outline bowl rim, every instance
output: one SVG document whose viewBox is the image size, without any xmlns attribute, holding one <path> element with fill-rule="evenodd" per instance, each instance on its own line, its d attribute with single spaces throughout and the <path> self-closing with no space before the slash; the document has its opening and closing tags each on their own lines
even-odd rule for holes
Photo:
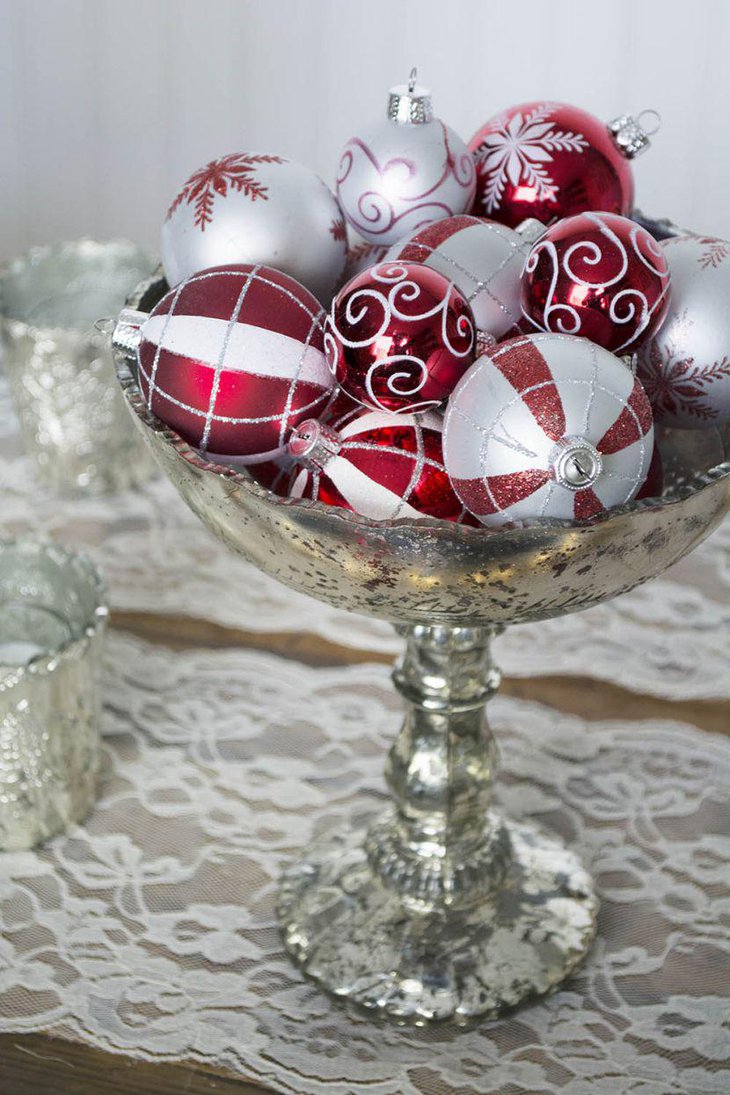
<svg viewBox="0 0 730 1095">
<path fill-rule="evenodd" d="M 81 629 L 48 653 L 40 654 L 21 666 L 0 666 L 0 694 L 10 690 L 29 676 L 44 676 L 55 672 L 61 665 L 84 656 L 95 639 L 103 632 L 110 614 L 108 588 L 96 565 L 86 553 L 73 550 L 51 539 L 28 536 L 0 537 L 0 556 L 6 551 L 17 550 L 30 561 L 34 558 L 51 555 L 61 562 L 75 567 L 88 582 L 95 602 Z"/>
<path fill-rule="evenodd" d="M 415 531 L 428 529 L 450 539 L 463 538 L 467 543 L 475 537 L 482 541 L 498 537 L 505 538 L 551 530 L 575 531 L 590 529 L 622 517 L 659 510 L 678 505 L 730 475 L 730 458 L 702 472 L 697 473 L 665 495 L 635 500 L 587 519 L 577 520 L 550 518 L 532 518 L 496 527 L 480 525 L 476 527 L 433 517 L 376 520 L 342 508 L 307 499 L 280 496 L 234 468 L 205 459 L 202 454 L 148 410 L 137 381 L 136 373 L 129 358 L 118 352 L 114 356 L 118 378 L 128 405 L 146 429 L 155 434 L 184 461 L 200 472 L 215 475 L 248 492 L 274 508 L 298 510 L 325 516 L 330 520 L 339 520 L 357 530 L 380 532 L 389 529 Z M 129 306 L 136 307 L 135 303 L 159 280 L 159 269 L 131 295 Z"/>
</svg>

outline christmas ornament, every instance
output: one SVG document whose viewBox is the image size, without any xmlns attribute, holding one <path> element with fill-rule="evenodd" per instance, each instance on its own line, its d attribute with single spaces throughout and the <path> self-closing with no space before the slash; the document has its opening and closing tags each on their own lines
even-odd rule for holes
<svg viewBox="0 0 730 1095">
<path fill-rule="evenodd" d="M 408 412 L 420 411 L 438 406 L 449 394 L 474 357 L 475 331 L 471 310 L 463 296 L 443 275 L 421 264 L 385 262 L 370 268 L 349 282 L 334 299 L 325 329 L 325 344 L 329 362 L 345 392 L 360 402 L 378 409 Z"/>
<path fill-rule="evenodd" d="M 607 126 L 595 117 L 573 106 L 549 102 L 532 102 L 512 107 L 491 119 L 476 132 L 469 145 L 476 162 L 477 186 L 473 211 L 514 227 L 528 217 L 535 217 L 546 225 L 556 219 L 589 210 L 600 210 L 626 215 L 632 210 L 634 190 L 632 172 L 628 160 L 647 148 L 650 135 L 641 123 L 652 116 L 659 121 L 655 111 L 645 111 L 637 120 L 624 115 Z"/>
<path fill-rule="evenodd" d="M 311 293 L 287 275 L 262 265 L 226 266 L 194 275 L 167 293 L 141 327 L 138 351 L 139 384 L 149 410 L 207 456 L 214 454 L 265 459 L 281 452 L 293 425 L 325 409 L 335 384 L 325 357 L 323 335 L 324 313 Z"/>
<path fill-rule="evenodd" d="M 499 338 L 520 320 L 520 277 L 525 260 L 530 250 L 530 243 L 522 236 L 504 225 L 471 216 L 454 216 L 435 222 L 409 238 L 394 245 L 386 254 L 386 261 L 418 262 L 438 271 L 453 282 L 470 304 L 477 328 Z M 545 230 L 540 226 L 540 235 Z"/>
<path fill-rule="evenodd" d="M 454 492 L 443 465 L 441 416 L 432 412 L 417 415 L 364 410 L 338 431 L 314 420 L 303 423 L 293 432 L 288 451 L 306 466 L 293 476 L 290 492 L 291 497 L 303 497 L 351 510 L 374 520 L 417 519 L 432 517 L 457 521 L 464 516 L 464 508 Z"/>
<path fill-rule="evenodd" d="M 327 304 L 343 272 L 347 245 L 345 225 L 336 199 L 322 180 L 307 167 L 271 154 L 240 153 L 221 157 L 192 174 L 170 205 L 162 231 L 162 261 L 168 283 L 173 286 L 196 272 L 221 265 L 263 263 L 293 277 Z"/>
<path fill-rule="evenodd" d="M 611 213 L 589 212 L 564 219 L 551 226 L 534 245 L 525 264 L 522 289 L 523 315 L 536 327 L 543 330 L 582 336 L 616 353 L 629 353 L 654 333 L 662 322 L 669 303 L 670 277 L 664 250 L 643 227 L 628 219 Z"/>
<path fill-rule="evenodd" d="M 654 336 L 639 352 L 639 374 L 653 407 L 656 420 L 671 426 L 693 428 L 718 425 L 730 420 L 730 242 L 708 237 L 689 234 L 665 240 L 662 244 L 672 278 L 671 302 L 665 321 Z"/>
<path fill-rule="evenodd" d="M 620 359 L 584 339 L 542 333 L 503 342 L 479 358 L 457 386 L 449 401 L 444 424 L 444 459 L 455 490 L 465 505 L 483 524 L 496 526 L 515 521 L 538 518 L 586 519 L 633 499 L 647 476 L 653 452 L 652 410 L 640 383 Z"/>
<path fill-rule="evenodd" d="M 456 133 L 433 115 L 430 92 L 415 83 L 415 68 L 408 84 L 391 88 L 387 117 L 347 143 L 341 156 L 337 180 L 338 197 L 348 223 L 369 243 L 390 244 L 434 221 L 463 212 L 471 206 L 476 182 L 474 164 L 466 146 Z"/>
</svg>

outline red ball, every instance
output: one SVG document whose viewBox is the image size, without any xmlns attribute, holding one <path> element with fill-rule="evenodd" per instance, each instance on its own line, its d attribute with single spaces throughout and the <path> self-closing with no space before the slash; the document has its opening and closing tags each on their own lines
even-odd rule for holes
<svg viewBox="0 0 730 1095">
<path fill-rule="evenodd" d="M 142 325 L 138 356 L 139 385 L 150 411 L 205 454 L 260 458 L 281 453 L 292 428 L 305 418 L 322 413 L 335 385 L 324 351 L 324 313 L 315 297 L 293 278 L 263 265 L 223 266 L 194 275 L 166 294 Z"/>
<path fill-rule="evenodd" d="M 317 421 L 303 423 L 293 434 L 289 447 L 291 454 L 305 465 L 293 475 L 289 493 L 293 497 L 302 497 L 350 510 L 375 520 L 416 519 L 431 517 L 460 522 L 468 517 L 452 486 L 443 464 L 441 416 L 432 412 L 424 414 L 398 414 L 361 408 L 359 415 L 350 419 L 338 432 Z"/>
<path fill-rule="evenodd" d="M 547 102 L 531 102 L 512 107 L 486 122 L 474 135 L 469 146 L 476 160 L 477 186 L 473 212 L 515 227 L 530 216 L 546 223 L 586 210 L 601 210 L 626 215 L 632 210 L 634 190 L 631 167 L 607 126 L 597 118 L 573 106 Z"/>
<path fill-rule="evenodd" d="M 629 353 L 654 334 L 665 316 L 669 302 L 670 275 L 664 251 L 650 233 L 628 218 L 609 213 L 589 212 L 558 221 L 535 243 L 525 263 L 522 288 L 522 307 L 524 315 L 536 328 L 549 332 L 582 336 L 616 353 Z"/>
<path fill-rule="evenodd" d="M 325 341 L 328 359 L 343 389 L 357 401 L 377 409 L 409 413 L 436 407 L 446 399 L 474 358 L 475 326 L 470 306 L 461 292 L 444 275 L 421 264 L 400 261 L 380 263 L 360 273 L 345 286 L 335 298 L 326 324 Z"/>
</svg>

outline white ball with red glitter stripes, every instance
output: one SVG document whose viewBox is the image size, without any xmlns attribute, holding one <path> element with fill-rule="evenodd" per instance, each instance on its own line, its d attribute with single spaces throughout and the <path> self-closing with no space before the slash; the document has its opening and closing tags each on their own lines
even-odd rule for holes
<svg viewBox="0 0 730 1095">
<path fill-rule="evenodd" d="M 323 413 L 333 393 L 334 379 L 324 352 L 324 313 L 314 295 L 287 275 L 264 266 L 241 265 L 224 267 L 196 274 L 165 294 L 142 325 L 138 350 L 138 382 L 149 411 L 212 459 L 217 455 L 239 458 L 239 464 L 275 458 L 283 451 L 293 427 L 303 420 Z"/>
<path fill-rule="evenodd" d="M 578 520 L 592 518 L 635 497 L 649 472 L 653 448 L 653 414 L 641 384 L 615 355 L 583 338 L 545 334 L 514 338 L 498 345 L 480 357 L 461 380 L 449 400 L 444 425 L 444 461 L 455 490 L 468 510 L 487 527 L 539 518 Z"/>
<path fill-rule="evenodd" d="M 406 240 L 400 241 L 389 249 L 385 259 L 422 263 L 443 274 L 460 290 L 471 306 L 478 329 L 499 339 L 521 320 L 521 276 L 524 263 L 532 245 L 518 232 L 499 223 L 471 216 L 463 215 L 446 218 L 425 227 Z"/>
<path fill-rule="evenodd" d="M 233 153 L 211 161 L 189 176 L 170 206 L 162 230 L 161 255 L 166 278 L 171 286 L 202 270 L 233 263 L 264 263 L 293 277 L 311 291 L 323 303 L 328 303 L 344 271 L 347 244 L 346 230 L 339 204 L 327 185 L 312 169 L 276 155 L 261 153 Z"/>
</svg>

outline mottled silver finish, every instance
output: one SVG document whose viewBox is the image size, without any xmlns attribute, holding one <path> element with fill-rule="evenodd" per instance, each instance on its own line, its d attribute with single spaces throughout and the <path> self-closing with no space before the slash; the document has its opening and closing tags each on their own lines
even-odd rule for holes
<svg viewBox="0 0 730 1095">
<path fill-rule="evenodd" d="M 9 378 L 26 450 L 34 457 L 41 479 L 56 490 L 102 492 L 125 488 L 145 480 L 155 467 L 130 426 L 115 379 L 108 344 L 108 336 L 93 325 L 98 320 L 116 315 L 131 284 L 148 274 L 152 262 L 132 243 L 83 240 L 35 249 L 9 262 L 0 273 L 0 306 L 4 346 L 4 367 Z"/>
<path fill-rule="evenodd" d="M 90 561 L 57 545 L 25 540 L 0 541 L 0 850 L 27 849 L 82 819 L 95 801 L 99 758 L 100 706 L 97 677 L 101 641 L 108 613 L 103 584 Z M 28 657 L 17 657 L 26 650 Z"/>
<path fill-rule="evenodd" d="M 133 360 L 120 351 L 117 371 L 130 408 L 154 455 L 190 506 L 222 541 L 259 567 L 294 588 L 338 606 L 395 621 L 407 637 L 406 653 L 393 678 L 407 705 L 404 726 L 390 756 L 386 773 L 395 805 L 381 817 L 313 847 L 283 878 L 279 913 L 287 946 L 308 974 L 333 993 L 399 1021 L 468 1020 L 478 1015 L 492 1015 L 556 986 L 584 955 L 594 932 L 596 905 L 589 878 L 574 856 L 557 841 L 529 827 L 505 821 L 488 808 L 495 749 L 484 718 L 484 704 L 499 682 L 489 657 L 488 639 L 498 626 L 562 615 L 611 598 L 649 579 L 686 554 L 714 529 L 730 506 L 729 438 L 717 431 L 665 432 L 662 443 L 667 480 L 664 496 L 633 503 L 584 523 L 541 520 L 491 532 L 433 520 L 378 522 L 314 502 L 278 498 L 237 471 L 209 464 L 147 411 L 135 380 Z M 147 311 L 167 288 L 159 277 L 140 287 L 129 304 Z"/>
</svg>

